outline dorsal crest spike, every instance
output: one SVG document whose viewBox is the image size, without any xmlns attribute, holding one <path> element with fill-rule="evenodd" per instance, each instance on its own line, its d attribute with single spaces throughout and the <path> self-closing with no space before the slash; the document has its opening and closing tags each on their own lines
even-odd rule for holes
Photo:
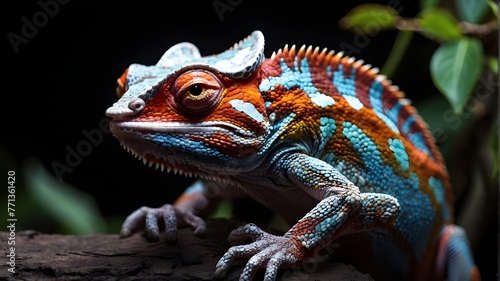
<svg viewBox="0 0 500 281">
<path fill-rule="evenodd" d="M 334 58 L 335 54 L 335 53 L 332 49 L 330 52 L 329 50 L 326 54 L 325 59 L 326 61 L 330 61 Z"/>
<path fill-rule="evenodd" d="M 388 77 L 382 74 L 378 74 L 376 77 L 376 80 L 380 82 L 384 81 L 384 80 L 386 81 L 390 81 L 386 78 Z"/>
<path fill-rule="evenodd" d="M 300 56 L 298 57 L 303 58 L 305 55 L 306 45 L 302 45 L 299 50 L 297 54 L 297 56 Z"/>
<path fill-rule="evenodd" d="M 276 51 L 274 51 L 271 57 L 271 59 L 275 60 L 274 59 L 284 56 L 283 55 L 283 49 L 281 48 Z"/>
<path fill-rule="evenodd" d="M 402 95 L 400 101 L 401 104 L 404 105 L 409 105 L 413 104 L 410 102 L 412 101 L 406 98 L 404 98 L 404 95 Z"/>
<path fill-rule="evenodd" d="M 296 45 L 292 45 L 292 46 L 289 51 L 289 55 L 293 57 L 294 56 L 296 55 Z"/>
<path fill-rule="evenodd" d="M 316 46 L 313 50 L 313 55 L 316 56 L 319 54 L 319 50 L 320 50 L 318 46 Z"/>
<path fill-rule="evenodd" d="M 334 57 L 338 60 L 343 59 L 341 58 L 346 58 L 344 57 L 344 53 L 345 52 L 341 51 L 339 52 L 335 54 L 334 53 Z"/>
<path fill-rule="evenodd" d="M 364 64 L 362 67 L 363 71 L 367 71 L 371 69 L 372 67 L 372 65 L 370 64 Z"/>
<path fill-rule="evenodd" d="M 309 45 L 306 50 L 306 51 L 305 55 L 307 56 L 311 56 L 313 52 L 313 47 L 310 45 Z"/>
<path fill-rule="evenodd" d="M 327 50 L 328 49 L 324 48 L 320 51 L 320 48 L 318 47 L 316 47 L 313 54 L 314 55 L 319 59 L 317 60 L 325 60 Z"/>
</svg>

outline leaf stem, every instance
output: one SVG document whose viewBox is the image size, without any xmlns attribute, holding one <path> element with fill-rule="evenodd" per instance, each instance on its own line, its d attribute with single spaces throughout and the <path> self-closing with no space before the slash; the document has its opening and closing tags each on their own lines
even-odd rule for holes
<svg viewBox="0 0 500 281">
<path fill-rule="evenodd" d="M 413 37 L 413 31 L 403 30 L 399 30 L 392 49 L 390 54 L 381 71 L 381 73 L 389 77 L 391 77 L 394 72 L 397 68 L 401 61 Z"/>
</svg>

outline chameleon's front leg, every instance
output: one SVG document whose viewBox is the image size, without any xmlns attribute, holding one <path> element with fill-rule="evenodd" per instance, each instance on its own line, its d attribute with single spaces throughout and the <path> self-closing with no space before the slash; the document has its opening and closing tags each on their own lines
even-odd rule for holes
<svg viewBox="0 0 500 281">
<path fill-rule="evenodd" d="M 250 238 L 255 242 L 250 244 L 231 247 L 216 265 L 216 277 L 223 278 L 233 260 L 239 258 L 250 258 L 239 280 L 251 280 L 257 271 L 262 268 L 266 268 L 264 280 L 275 280 L 279 267 L 290 267 L 297 266 L 318 249 L 326 246 L 336 238 L 344 234 L 371 229 L 378 227 L 390 227 L 399 213 L 399 204 L 395 198 L 385 194 L 367 193 L 361 194 L 358 188 L 330 165 L 318 159 L 303 154 L 295 153 L 276 162 L 273 175 L 288 180 L 292 184 L 302 188 L 313 197 L 321 201 L 288 231 L 282 236 L 277 236 L 266 233 L 253 224 L 246 225 L 235 230 L 230 234 L 229 241 L 234 244 L 241 243 Z"/>
</svg>

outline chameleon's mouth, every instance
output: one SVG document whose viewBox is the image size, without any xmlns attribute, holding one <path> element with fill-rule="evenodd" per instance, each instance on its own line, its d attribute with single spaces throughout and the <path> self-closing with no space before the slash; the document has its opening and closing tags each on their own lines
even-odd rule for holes
<svg viewBox="0 0 500 281">
<path fill-rule="evenodd" d="M 201 171 L 195 166 L 191 166 L 187 163 L 182 163 L 181 165 L 182 159 L 178 164 L 174 164 L 161 158 L 156 157 L 154 154 L 146 153 L 145 154 L 137 151 L 123 142 L 121 142 L 121 146 L 124 148 L 136 158 L 141 161 L 142 161 L 144 165 L 148 165 L 150 167 L 154 166 L 155 170 L 159 170 L 162 172 L 172 173 L 175 175 L 179 175 L 191 178 L 194 177 L 198 177 L 204 179 L 222 182 L 225 183 L 230 184 L 231 182 L 228 177 L 221 175 L 217 175 L 208 173 Z"/>
<path fill-rule="evenodd" d="M 202 178 L 220 181 L 226 181 L 226 177 L 221 175 L 215 176 L 215 171 L 221 170 L 215 170 L 211 172 L 207 172 L 207 168 L 203 168 L 197 163 L 202 161 L 192 161 L 193 157 L 196 159 L 197 155 L 191 155 L 191 161 L 183 154 L 176 151 L 180 148 L 170 148 L 162 147 L 149 141 L 144 141 L 145 136 L 151 140 L 152 136 L 156 134 L 182 134 L 187 133 L 191 134 L 195 132 L 208 133 L 227 131 L 233 132 L 241 129 L 231 124 L 220 122 L 205 122 L 201 125 L 199 124 L 175 122 L 161 123 L 122 121 L 110 121 L 110 129 L 112 133 L 120 142 L 121 146 L 144 164 L 162 171 L 171 172 L 189 177 L 197 176 Z"/>
<path fill-rule="evenodd" d="M 143 131 L 161 133 L 181 133 L 204 132 L 210 132 L 217 131 L 221 129 L 232 131 L 241 131 L 241 129 L 234 125 L 228 123 L 211 121 L 196 123 L 172 122 L 132 122 L 128 121 L 122 122 L 116 121 L 112 121 L 110 126 L 119 128 L 123 130 L 127 129 L 137 131 Z"/>
<path fill-rule="evenodd" d="M 224 130 L 230 131 L 246 137 L 253 137 L 254 134 L 229 123 L 216 121 L 207 121 L 195 123 L 179 122 L 148 122 L 126 121 L 111 121 L 110 128 L 113 133 L 114 134 L 124 130 L 131 130 L 143 132 L 164 133 L 182 133 L 205 132 L 214 132 Z"/>
<path fill-rule="evenodd" d="M 139 160 L 143 162 L 144 165 L 148 165 L 150 167 L 154 166 L 156 170 L 166 171 L 168 173 L 172 172 L 175 174 L 183 175 L 191 177 L 197 174 L 194 166 L 189 168 L 183 167 L 187 164 L 185 162 L 182 166 L 177 164 L 177 165 L 158 157 L 151 153 L 139 152 L 133 147 L 127 145 L 127 142 L 120 142 L 121 146 Z"/>
</svg>

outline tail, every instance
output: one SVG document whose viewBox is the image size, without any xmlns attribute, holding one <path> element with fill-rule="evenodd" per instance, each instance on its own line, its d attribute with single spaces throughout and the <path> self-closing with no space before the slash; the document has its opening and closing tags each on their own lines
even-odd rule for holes
<svg viewBox="0 0 500 281">
<path fill-rule="evenodd" d="M 477 281 L 481 281 L 480 273 L 474 262 L 466 234 L 462 227 L 455 225 L 448 225 L 442 230 L 441 237 L 439 244 L 439 248 L 436 260 L 435 276 L 437 280 L 445 280 L 444 276 L 446 275 L 446 280 L 455 281 L 460 281 L 464 280 Z"/>
</svg>

